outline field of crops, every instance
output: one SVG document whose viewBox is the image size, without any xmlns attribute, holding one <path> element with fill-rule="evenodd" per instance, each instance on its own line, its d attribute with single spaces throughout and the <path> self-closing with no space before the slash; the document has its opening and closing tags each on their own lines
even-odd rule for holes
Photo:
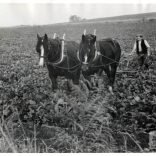
<svg viewBox="0 0 156 156">
<path fill-rule="evenodd" d="M 114 95 L 109 94 L 106 88 L 107 78 L 101 78 L 94 77 L 94 81 L 96 88 L 94 91 L 88 91 L 82 80 L 80 80 L 80 91 L 74 90 L 68 92 L 65 78 L 58 78 L 59 89 L 55 92 L 52 91 L 48 75 L 47 68 L 38 68 L 38 55 L 35 50 L 37 39 L 37 32 L 41 35 L 45 33 L 52 37 L 53 33 L 57 33 L 61 36 L 66 32 L 66 39 L 71 40 L 80 41 L 83 30 L 86 29 L 88 33 L 92 33 L 95 28 L 97 31 L 97 38 L 110 37 L 116 38 L 119 42 L 123 51 L 127 53 L 131 51 L 136 33 L 143 33 L 151 44 L 151 48 L 154 49 L 154 38 L 156 35 L 156 21 L 143 22 L 138 22 L 124 23 L 120 22 L 116 23 L 96 23 L 66 24 L 43 26 L 28 27 L 8 28 L 0 28 L 0 115 L 0 152 L 91 152 L 148 152 L 152 151 L 148 144 L 149 132 L 156 129 L 156 55 L 152 49 L 152 55 L 149 59 L 150 69 L 147 71 L 138 72 L 129 74 L 125 73 L 117 73 L 114 91 Z M 128 68 L 130 70 L 137 71 L 135 55 Z M 124 62 L 121 66 L 122 70 L 126 68 Z"/>
</svg>

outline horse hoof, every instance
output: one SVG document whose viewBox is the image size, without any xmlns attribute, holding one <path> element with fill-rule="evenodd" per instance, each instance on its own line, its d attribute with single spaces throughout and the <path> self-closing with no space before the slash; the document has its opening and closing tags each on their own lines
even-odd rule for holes
<svg viewBox="0 0 156 156">
<path fill-rule="evenodd" d="M 113 95 L 114 95 L 113 91 L 112 86 L 109 86 L 109 92 Z"/>
</svg>

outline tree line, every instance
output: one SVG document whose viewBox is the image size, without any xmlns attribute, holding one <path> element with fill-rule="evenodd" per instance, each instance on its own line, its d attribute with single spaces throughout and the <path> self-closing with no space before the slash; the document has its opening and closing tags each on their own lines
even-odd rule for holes
<svg viewBox="0 0 156 156">
<path fill-rule="evenodd" d="M 71 15 L 69 18 L 69 22 L 79 22 L 87 20 L 84 18 L 82 18 L 76 15 Z"/>
</svg>

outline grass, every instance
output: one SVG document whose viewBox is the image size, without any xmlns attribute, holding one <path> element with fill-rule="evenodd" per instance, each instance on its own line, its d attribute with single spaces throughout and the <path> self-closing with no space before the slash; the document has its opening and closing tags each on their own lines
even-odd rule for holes
<svg viewBox="0 0 156 156">
<path fill-rule="evenodd" d="M 60 35 L 66 32 L 67 40 L 75 40 L 79 42 L 81 39 L 81 35 L 84 29 L 87 29 L 87 33 L 92 33 L 94 29 L 97 29 L 97 35 L 98 39 L 105 37 L 111 37 L 116 38 L 119 42 L 123 51 L 130 52 L 133 44 L 136 33 L 141 32 L 148 38 L 149 43 L 153 43 L 153 38 L 156 34 L 156 21 L 152 22 L 146 21 L 145 23 L 137 22 L 123 23 L 125 22 L 109 23 L 96 22 L 90 25 L 89 23 L 43 26 L 11 28 L 6 28 L 0 29 L 1 42 L 0 49 L 0 53 L 1 57 L 0 62 L 0 73 L 1 71 L 0 80 L 0 113 L 2 114 L 1 118 L 0 133 L 0 152 L 24 152 L 28 153 L 47 152 L 57 153 L 68 152 L 76 153 L 81 152 L 94 153 L 98 152 L 102 153 L 107 152 L 135 152 L 133 151 L 142 152 L 143 150 L 133 136 L 133 133 L 123 133 L 122 130 L 130 127 L 122 125 L 125 113 L 130 106 L 128 104 L 135 101 L 131 100 L 137 95 L 138 97 L 142 94 L 149 102 L 154 101 L 154 95 L 150 95 L 147 97 L 138 90 L 137 94 L 129 90 L 137 84 L 135 75 L 132 80 L 128 80 L 128 77 L 120 74 L 116 76 L 116 92 L 114 97 L 109 94 L 105 86 L 106 82 L 104 77 L 104 82 L 100 79 L 93 76 L 94 84 L 98 83 L 98 86 L 95 91 L 91 91 L 89 92 L 84 84 L 83 77 L 81 80 L 79 92 L 73 91 L 77 89 L 75 88 L 70 94 L 67 90 L 66 82 L 63 77 L 58 79 L 59 88 L 56 93 L 52 92 L 46 68 L 38 68 L 38 56 L 35 51 L 35 46 L 37 39 L 37 33 L 42 35 L 45 33 L 52 37 L 54 32 Z M 118 103 L 124 106 L 120 111 L 117 109 Z M 129 140 L 131 140 L 131 145 L 132 143 L 134 148 L 130 149 Z M 128 90 L 124 89 L 127 84 L 130 89 Z M 151 76 L 155 76 L 154 72 L 150 72 Z M 143 106 L 147 106 L 145 102 Z M 119 129 L 119 133 L 115 131 Z"/>
</svg>

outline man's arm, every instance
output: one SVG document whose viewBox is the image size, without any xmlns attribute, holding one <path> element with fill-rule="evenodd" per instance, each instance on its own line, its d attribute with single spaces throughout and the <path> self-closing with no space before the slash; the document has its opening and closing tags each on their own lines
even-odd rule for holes
<svg viewBox="0 0 156 156">
<path fill-rule="evenodd" d="M 147 53 L 149 57 L 150 55 L 150 46 L 146 40 L 144 40 L 144 42 L 147 48 Z"/>
</svg>

